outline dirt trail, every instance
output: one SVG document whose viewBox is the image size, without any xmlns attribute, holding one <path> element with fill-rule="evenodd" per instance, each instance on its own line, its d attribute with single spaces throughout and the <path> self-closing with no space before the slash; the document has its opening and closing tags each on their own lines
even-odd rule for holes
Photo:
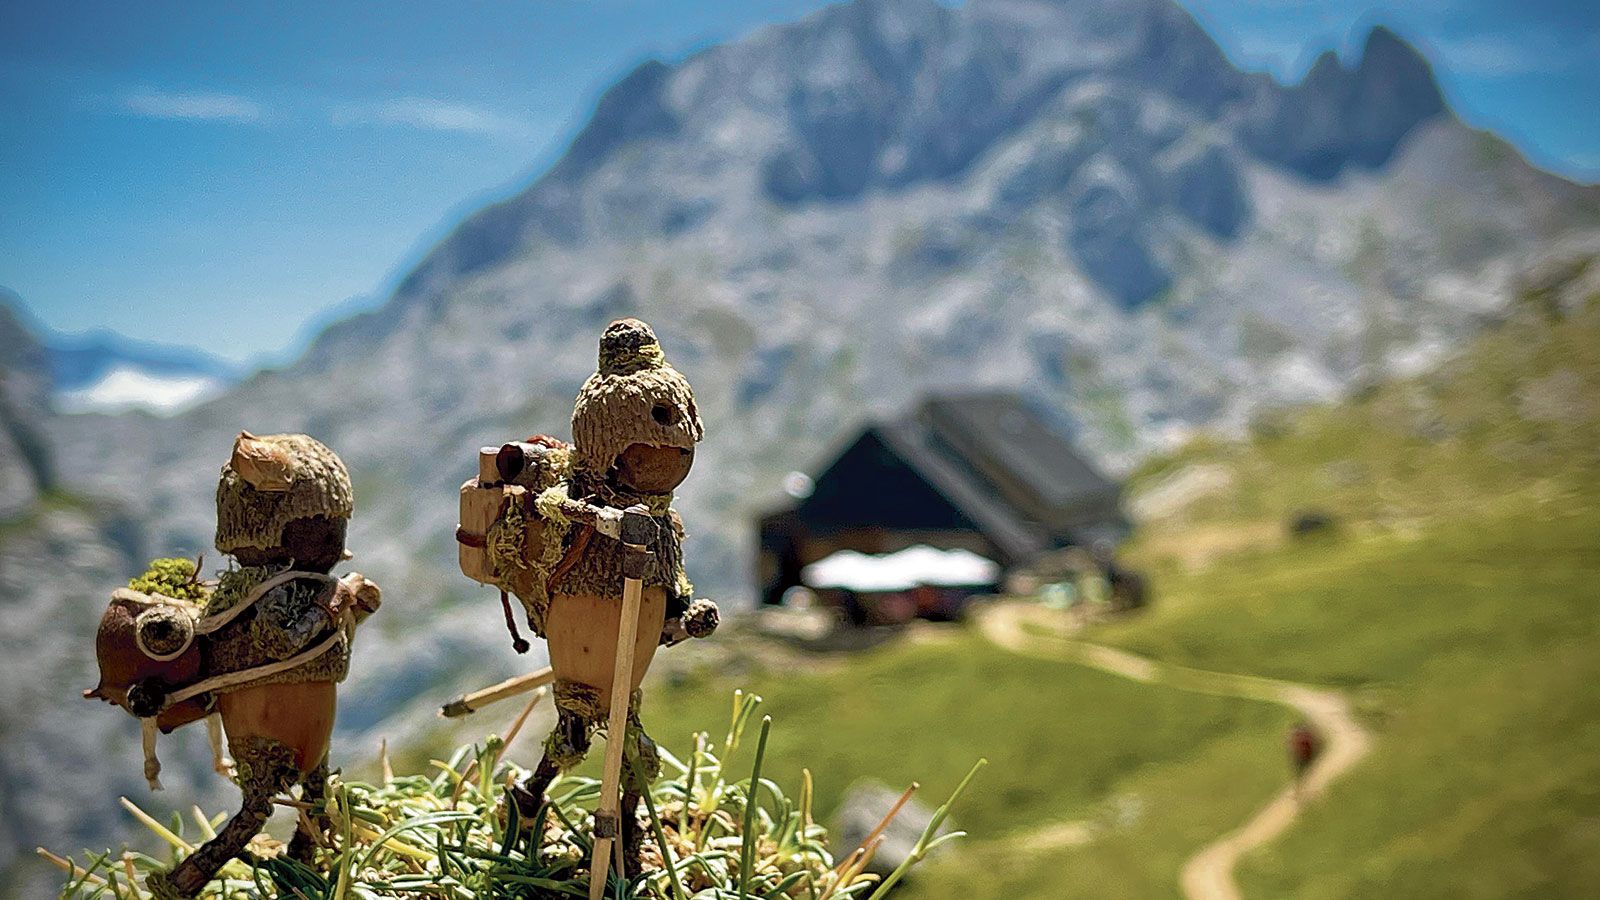
<svg viewBox="0 0 1600 900">
<path fill-rule="evenodd" d="M 1002 605 L 981 612 L 978 624 L 986 637 L 998 646 L 1017 653 L 1050 659 L 1073 661 L 1143 683 L 1161 683 L 1177 689 L 1277 703 L 1290 707 L 1304 716 L 1323 737 L 1324 746 L 1305 781 L 1305 798 L 1311 799 L 1370 752 L 1371 736 L 1355 719 L 1345 697 L 1334 690 L 1279 680 L 1195 669 L 1161 663 L 1115 648 L 1062 638 L 1068 637 L 1060 617 L 1036 606 Z M 1191 900 L 1240 900 L 1241 896 L 1232 874 L 1242 855 L 1275 839 L 1295 821 L 1299 807 L 1292 787 L 1287 787 L 1241 826 L 1200 849 L 1186 861 L 1179 879 L 1184 894 Z M 1024 624 L 1033 624 L 1052 632 L 1050 638 L 1030 634 Z"/>
</svg>

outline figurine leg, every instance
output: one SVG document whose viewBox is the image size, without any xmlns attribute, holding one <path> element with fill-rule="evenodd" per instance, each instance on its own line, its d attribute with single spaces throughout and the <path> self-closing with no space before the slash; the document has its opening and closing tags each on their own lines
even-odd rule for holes
<svg viewBox="0 0 1600 900">
<path fill-rule="evenodd" d="M 598 692 L 592 687 L 576 682 L 557 681 L 554 693 L 558 719 L 555 727 L 545 742 L 544 754 L 535 770 L 511 791 L 524 827 L 531 828 L 550 784 L 558 773 L 567 771 L 581 763 L 589 750 L 594 722 L 598 720 Z"/>
<path fill-rule="evenodd" d="M 329 832 L 327 814 L 325 810 L 308 812 L 306 818 L 300 821 L 288 849 L 288 853 L 291 859 L 308 865 L 312 863 L 315 849 L 321 836 Z M 302 790 L 301 801 L 314 805 L 326 800 L 328 772 L 327 760 L 325 756 L 323 761 L 310 771 L 301 782 Z M 308 832 L 308 824 L 319 833 Z"/>
<path fill-rule="evenodd" d="M 546 790 L 560 770 L 547 752 L 541 759 L 534 771 L 522 781 L 512 786 L 511 795 L 517 806 L 520 820 L 525 828 L 532 828 L 543 802 Z"/>
<path fill-rule="evenodd" d="M 250 840 L 259 832 L 271 813 L 274 796 L 290 787 L 301 775 L 294 763 L 294 750 L 279 742 L 262 738 L 251 738 L 232 748 L 239 766 L 243 804 L 241 810 L 211 839 L 179 863 L 170 873 L 153 875 L 147 881 L 148 889 L 159 898 L 170 897 L 188 898 L 196 896 L 223 865 L 241 854 Z"/>
<path fill-rule="evenodd" d="M 621 793 L 620 816 L 621 820 L 620 839 L 625 874 L 630 879 L 637 877 L 643 870 L 642 848 L 645 835 L 645 827 L 638 816 L 642 797 L 638 791 L 625 787 Z"/>
</svg>

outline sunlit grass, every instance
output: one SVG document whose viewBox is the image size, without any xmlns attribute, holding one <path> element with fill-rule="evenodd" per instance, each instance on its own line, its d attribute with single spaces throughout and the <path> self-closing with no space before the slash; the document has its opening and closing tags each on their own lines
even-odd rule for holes
<svg viewBox="0 0 1600 900">
<path fill-rule="evenodd" d="M 514 803 L 503 802 L 504 787 L 527 772 L 503 760 L 504 742 L 493 735 L 480 746 L 459 748 L 448 760 L 435 760 L 427 773 L 386 777 L 377 783 L 334 779 L 327 804 L 307 812 L 326 812 L 332 824 L 332 844 L 319 850 L 315 868 L 288 860 L 273 841 L 257 838 L 252 859 L 232 861 L 206 891 L 206 897 L 334 899 L 391 897 L 524 898 L 587 897 L 595 802 L 601 789 L 596 779 L 575 775 L 555 782 L 542 829 L 521 827 Z M 681 758 L 662 749 L 665 774 L 649 793 L 647 805 L 654 842 L 645 850 L 649 871 L 630 882 L 613 869 L 606 897 L 712 900 L 723 898 L 879 898 L 887 888 L 875 875 L 863 874 L 860 855 L 838 864 L 828 850 L 826 829 L 814 820 L 809 788 L 792 799 L 775 781 L 761 775 L 761 752 L 751 761 L 740 753 L 761 698 L 740 692 L 734 696 L 732 721 L 719 740 L 700 732 Z M 143 882 L 150 873 L 166 870 L 210 836 L 224 818 L 193 811 L 189 821 L 176 813 L 165 824 L 124 800 L 135 819 L 169 846 L 169 859 L 129 851 L 88 854 L 77 862 L 40 850 L 67 873 L 62 897 L 146 899 Z M 949 836 L 935 834 L 937 823 L 918 846 L 926 850 Z M 941 821 L 968 782 L 962 781 L 938 815 Z M 761 744 L 765 746 L 771 719 L 761 721 Z"/>
<path fill-rule="evenodd" d="M 943 796 L 955 787 L 977 755 L 990 760 L 979 785 L 963 798 L 954 821 L 972 837 L 934 855 L 905 882 L 903 896 L 911 898 L 1026 898 L 1152 896 L 1175 886 L 1182 859 L 1194 844 L 1233 826 L 1288 780 L 1280 739 L 1292 717 L 1276 705 L 1189 693 L 1158 685 L 1144 685 L 1071 663 L 1018 655 L 990 644 L 976 629 L 948 625 L 933 634 L 867 651 L 812 671 L 769 670 L 741 673 L 738 679 L 757 688 L 780 721 L 810 721 L 814 728 L 774 730 L 763 770 L 781 778 L 809 765 L 815 773 L 817 814 L 829 817 L 858 778 L 900 786 L 917 779 L 929 796 Z M 664 734 L 702 728 L 719 719 L 728 677 L 710 673 L 646 689 L 645 723 Z M 1035 834 L 1075 820 L 1093 822 L 1094 839 L 1082 847 L 1031 847 Z M 1106 894 L 1108 870 L 1119 869 L 1117 890 Z"/>
</svg>

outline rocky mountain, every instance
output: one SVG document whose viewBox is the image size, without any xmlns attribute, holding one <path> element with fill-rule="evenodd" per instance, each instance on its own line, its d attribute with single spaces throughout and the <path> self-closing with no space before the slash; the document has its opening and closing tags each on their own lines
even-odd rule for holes
<svg viewBox="0 0 1600 900">
<path fill-rule="evenodd" d="M 197 553 L 209 543 L 213 481 L 236 431 L 308 430 L 338 449 L 356 475 L 355 565 L 386 587 L 385 610 L 366 627 L 341 716 L 345 747 L 424 728 L 431 706 L 448 693 L 528 665 L 506 649 L 493 598 L 456 574 L 452 538 L 458 485 L 473 472 L 475 448 L 538 431 L 561 433 L 606 321 L 630 313 L 654 323 L 672 360 L 694 380 L 709 435 L 679 504 L 690 527 L 689 574 L 720 600 L 749 595 L 750 516 L 777 496 L 783 472 L 807 468 L 862 418 L 895 411 L 924 391 L 1018 385 L 1076 422 L 1080 443 L 1114 470 L 1202 428 L 1240 429 L 1267 406 L 1331 400 L 1368 381 L 1429 366 L 1500 310 L 1519 271 L 1600 227 L 1600 193 L 1535 170 L 1501 139 L 1465 127 L 1446 106 L 1425 59 L 1390 31 L 1375 29 L 1355 60 L 1325 55 L 1296 86 L 1234 68 L 1204 31 L 1171 0 L 974 0 L 954 9 L 931 0 L 857 0 L 670 63 L 645 62 L 608 91 L 563 158 L 525 190 L 468 218 L 415 269 L 382 307 L 331 326 L 292 367 L 256 374 L 222 396 L 175 417 L 83 415 L 50 418 L 46 430 L 62 484 L 128 505 L 151 551 Z"/>
</svg>

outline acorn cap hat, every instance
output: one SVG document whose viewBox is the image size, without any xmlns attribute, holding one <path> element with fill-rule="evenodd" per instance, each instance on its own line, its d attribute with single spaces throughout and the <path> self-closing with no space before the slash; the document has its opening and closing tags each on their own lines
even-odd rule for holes
<svg viewBox="0 0 1600 900">
<path fill-rule="evenodd" d="M 703 436 L 703 428 L 688 380 L 668 363 L 652 328 L 640 320 L 628 318 L 612 322 L 601 336 L 597 372 L 586 381 L 578 394 L 572 420 L 576 467 L 594 473 L 607 473 L 627 446 L 640 444 L 691 449 Z"/>
<path fill-rule="evenodd" d="M 222 468 L 217 490 L 217 525 L 215 543 L 220 552 L 231 553 L 240 548 L 270 549 L 279 546 L 284 527 L 293 520 L 323 516 L 336 519 L 349 519 L 353 510 L 353 492 L 346 466 L 331 449 L 304 434 L 281 434 L 259 437 L 243 431 L 237 436 L 230 461 Z"/>
</svg>

